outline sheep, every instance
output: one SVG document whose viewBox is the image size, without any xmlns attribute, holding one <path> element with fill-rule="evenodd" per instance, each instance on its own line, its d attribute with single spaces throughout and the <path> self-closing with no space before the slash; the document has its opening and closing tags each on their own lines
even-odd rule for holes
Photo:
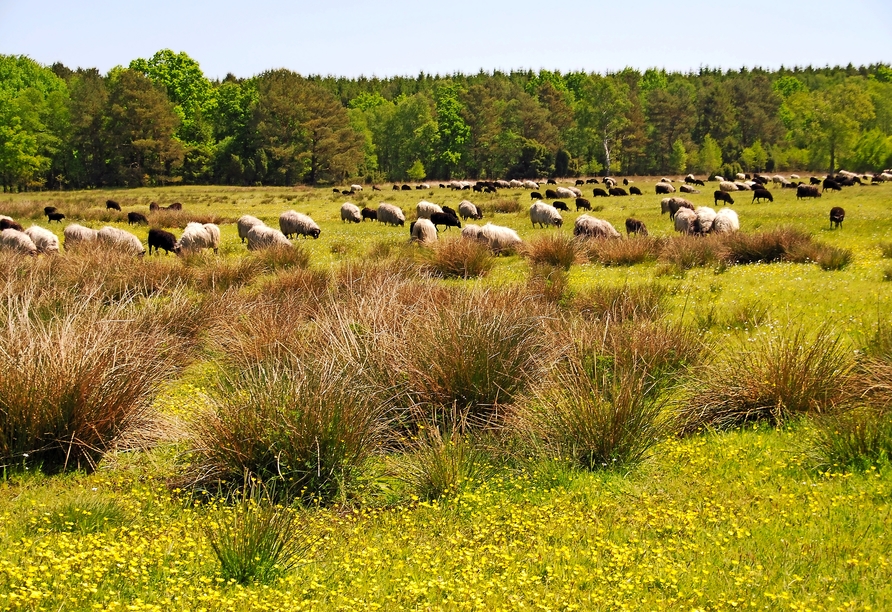
<svg viewBox="0 0 892 612">
<path fill-rule="evenodd" d="M 496 255 L 515 250 L 522 244 L 522 241 L 517 233 L 513 229 L 488 223 L 479 230 L 479 239 L 487 243 L 489 247 Z"/>
<path fill-rule="evenodd" d="M 44 215 L 47 216 L 53 213 L 57 212 L 57 208 L 53 206 L 45 206 L 44 209 Z"/>
<path fill-rule="evenodd" d="M 555 200 L 553 199 L 558 199 L 559 197 L 558 193 L 554 190 L 550 189 L 546 189 L 545 195 L 546 199 Z"/>
<path fill-rule="evenodd" d="M 720 234 L 727 233 L 731 233 L 739 231 L 739 222 L 737 214 L 731 209 L 724 208 L 718 212 L 714 221 L 713 220 L 712 232 Z"/>
<path fill-rule="evenodd" d="M 720 182 L 725 182 L 725 178 L 719 175 L 714 175 L 713 180 Z"/>
<path fill-rule="evenodd" d="M 542 194 L 536 191 L 534 191 L 530 193 L 530 198 L 533 200 L 540 200 L 543 198 Z"/>
<path fill-rule="evenodd" d="M 281 231 L 286 237 L 291 238 L 291 236 L 301 236 L 305 237 L 310 236 L 317 240 L 322 231 L 319 227 L 309 216 L 290 210 L 281 214 L 279 218 L 279 223 Z"/>
<path fill-rule="evenodd" d="M 404 226 L 405 217 L 401 209 L 393 205 L 386 203 L 381 203 L 377 210 L 377 215 L 378 221 L 387 225 L 400 226 Z"/>
<path fill-rule="evenodd" d="M 699 194 L 701 192 L 700 191 L 689 185 L 680 185 L 679 190 L 683 193 Z"/>
<path fill-rule="evenodd" d="M 402 185 L 400 189 L 403 191 L 411 191 L 411 189 L 412 189 L 410 185 L 405 184 L 403 185 Z"/>
<path fill-rule="evenodd" d="M 362 217 L 360 209 L 354 204 L 348 202 L 343 204 L 340 209 L 340 214 L 342 222 L 362 223 Z"/>
<path fill-rule="evenodd" d="M 411 223 L 410 226 L 410 233 L 412 240 L 424 244 L 435 242 L 437 241 L 437 230 L 432 221 L 426 218 L 419 218 L 418 220 Z M 442 215 L 444 213 L 438 213 Z"/>
<path fill-rule="evenodd" d="M 655 188 L 655 192 L 657 195 L 673 193 L 677 190 L 673 186 L 667 183 L 660 182 L 656 184 Z"/>
<path fill-rule="evenodd" d="M 196 222 L 191 222 L 186 225 L 185 230 L 176 245 L 178 252 L 182 254 L 209 248 L 213 249 L 214 253 L 218 253 L 218 248 L 220 236 L 219 228 L 213 224 L 200 224 Z"/>
<path fill-rule="evenodd" d="M 787 179 L 781 175 L 774 175 L 771 179 L 773 183 L 778 184 L 782 184 L 787 181 Z"/>
<path fill-rule="evenodd" d="M 15 229 L 9 228 L 0 231 L 0 251 L 8 251 L 15 252 L 26 255 L 37 256 L 38 250 L 32 239 L 25 233 Z"/>
<path fill-rule="evenodd" d="M 591 210 L 591 205 L 590 201 L 584 198 L 577 198 L 575 202 L 576 204 L 576 212 L 579 212 L 581 210 Z"/>
<path fill-rule="evenodd" d="M 261 250 L 271 248 L 293 248 L 292 244 L 284 234 L 278 230 L 267 226 L 261 223 L 250 227 L 247 233 L 247 247 L 249 251 Z"/>
<path fill-rule="evenodd" d="M 377 221 L 377 211 L 372 208 L 366 207 L 361 210 L 361 216 L 363 222 L 368 219 L 368 220 Z"/>
<path fill-rule="evenodd" d="M 674 225 L 675 231 L 685 234 L 694 234 L 699 233 L 699 226 L 698 217 L 695 212 L 685 208 L 682 208 L 676 214 L 674 220 Z"/>
<path fill-rule="evenodd" d="M 180 249 L 175 235 L 169 232 L 155 228 L 151 228 L 148 233 L 148 251 L 151 256 L 153 249 L 156 253 L 161 249 L 165 250 L 167 255 L 171 252 L 178 253 Z"/>
<path fill-rule="evenodd" d="M 522 188 L 523 186 L 523 182 L 519 180 L 515 179 L 512 179 L 509 183 L 509 187 L 513 189 Z"/>
<path fill-rule="evenodd" d="M 724 191 L 720 190 L 716 190 L 714 193 L 714 205 L 718 205 L 720 201 L 728 204 L 733 205 L 734 201 L 730 194 Z"/>
<path fill-rule="evenodd" d="M 431 222 L 434 224 L 435 228 L 440 225 L 444 225 L 446 229 L 453 227 L 461 228 L 461 223 L 457 217 L 445 212 L 440 213 L 433 213 L 430 218 Z"/>
<path fill-rule="evenodd" d="M 375 191 L 381 191 L 381 188 L 376 185 L 372 185 L 372 190 Z M 444 187 L 445 186 L 441 184 L 440 187 Z"/>
<path fill-rule="evenodd" d="M 467 200 L 462 200 L 459 205 L 459 214 L 462 219 L 482 219 L 483 215 L 474 204 Z"/>
<path fill-rule="evenodd" d="M 148 220 L 144 214 L 137 212 L 127 212 L 127 219 L 128 225 L 137 224 L 148 224 Z"/>
<path fill-rule="evenodd" d="M 539 184 L 537 182 L 530 180 L 524 180 L 523 182 L 523 186 L 528 189 L 532 189 L 534 190 L 539 188 Z"/>
<path fill-rule="evenodd" d="M 607 188 L 615 187 L 616 185 L 616 181 L 614 178 L 610 177 L 605 177 L 603 180 L 603 184 L 607 186 L 609 187 Z"/>
<path fill-rule="evenodd" d="M 716 211 L 708 207 L 697 207 L 694 212 L 697 216 L 698 222 L 698 229 L 699 233 L 705 234 L 710 232 L 715 218 L 717 216 Z"/>
<path fill-rule="evenodd" d="M 121 209 L 120 204 L 115 201 L 111 200 L 107 200 L 106 203 L 106 209 L 109 210 L 114 210 L 121 211 Z"/>
<path fill-rule="evenodd" d="M 822 180 L 816 177 L 810 177 L 809 181 L 811 186 L 812 185 L 821 185 Z"/>
<path fill-rule="evenodd" d="M 830 225 L 831 229 L 840 228 L 843 221 L 845 217 L 845 212 L 843 208 L 839 207 L 833 207 L 830 211 L 829 220 L 830 218 Z"/>
<path fill-rule="evenodd" d="M 481 227 L 477 225 L 471 224 L 467 224 L 462 230 L 461 235 L 462 239 L 476 240 L 480 239 L 480 235 Z"/>
<path fill-rule="evenodd" d="M 626 190 L 620 187 L 611 187 L 608 192 L 611 196 L 615 196 L 620 197 L 628 196 Z"/>
<path fill-rule="evenodd" d="M 443 213 L 450 215 L 457 220 L 459 217 L 458 213 L 452 208 L 448 206 L 444 205 L 442 208 Z"/>
<path fill-rule="evenodd" d="M 247 240 L 249 230 L 256 225 L 264 225 L 264 223 L 258 218 L 248 215 L 242 215 L 237 221 L 237 228 L 239 239 L 243 243 Z"/>
<path fill-rule="evenodd" d="M 736 175 L 736 179 L 741 181 L 746 180 L 747 176 L 743 173 L 737 173 Z"/>
<path fill-rule="evenodd" d="M 828 178 L 823 180 L 822 185 L 822 192 L 828 189 L 837 191 L 841 191 L 841 186 L 834 180 Z"/>
<path fill-rule="evenodd" d="M 585 183 L 585 180 L 581 179 L 577 179 L 575 182 L 576 187 L 577 186 L 586 184 Z"/>
<path fill-rule="evenodd" d="M 429 219 L 433 213 L 442 213 L 443 211 L 441 207 L 432 203 L 423 200 L 416 205 L 417 218 L 422 219 L 422 218 Z"/>
<path fill-rule="evenodd" d="M 629 195 L 642 195 L 642 193 L 639 187 L 635 186 L 630 186 L 629 189 Z"/>
<path fill-rule="evenodd" d="M 363 186 L 359 184 L 352 184 L 351 186 L 350 184 L 350 189 L 355 192 L 358 192 L 363 190 Z"/>
<path fill-rule="evenodd" d="M 46 254 L 55 254 L 59 253 L 59 241 L 57 236 L 48 230 L 38 226 L 32 226 L 25 230 L 25 234 L 30 238 L 35 245 L 39 253 Z"/>
<path fill-rule="evenodd" d="M 797 186 L 797 199 L 815 198 L 822 197 L 822 193 L 818 191 L 818 187 L 815 185 L 803 185 L 805 184 Z"/>
<path fill-rule="evenodd" d="M 582 191 L 576 187 L 568 187 L 567 189 L 573 193 L 573 197 L 582 197 Z"/>
<path fill-rule="evenodd" d="M 648 234 L 645 224 L 639 220 L 632 218 L 627 218 L 625 222 L 625 226 L 627 235 L 631 235 L 633 233 L 644 236 L 647 236 Z"/>
<path fill-rule="evenodd" d="M 136 236 L 126 231 L 110 226 L 106 226 L 98 231 L 97 236 L 98 243 L 108 249 L 117 251 L 127 254 L 141 256 L 145 255 L 145 250 L 140 241 Z"/>
<path fill-rule="evenodd" d="M 553 225 L 557 227 L 561 227 L 563 222 L 560 213 L 553 207 L 542 201 L 538 201 L 531 206 L 529 213 L 531 221 L 534 228 L 537 224 L 544 228 L 546 225 Z"/>
<path fill-rule="evenodd" d="M 749 184 L 740 182 L 735 182 L 734 184 L 737 188 L 737 190 L 744 191 L 748 191 L 752 189 L 752 188 Z"/>
<path fill-rule="evenodd" d="M 800 175 L 796 174 L 791 174 L 790 177 L 791 180 L 799 179 L 800 177 Z"/>
<path fill-rule="evenodd" d="M 586 214 L 582 214 L 576 220 L 574 226 L 574 236 L 586 238 L 617 238 L 621 236 L 612 225 L 607 221 L 590 216 Z"/>
<path fill-rule="evenodd" d="M 155 202 L 151 202 L 149 206 L 149 211 L 152 212 L 160 210 L 160 209 L 159 205 Z"/>
<path fill-rule="evenodd" d="M 391 190 L 398 191 L 400 190 L 400 186 L 396 184 L 394 184 Z"/>
<path fill-rule="evenodd" d="M 176 211 L 181 211 L 182 209 L 182 204 L 178 202 L 176 202 L 164 208 L 165 210 Z"/>
<path fill-rule="evenodd" d="M 756 202 L 758 200 L 767 200 L 773 203 L 773 195 L 769 190 L 765 189 L 756 189 L 752 191 L 754 193 L 752 202 Z"/>
<path fill-rule="evenodd" d="M 0 215 L 0 231 L 7 229 L 13 229 L 20 232 L 24 232 L 24 228 L 19 224 L 9 217 Z"/>
<path fill-rule="evenodd" d="M 603 189 L 599 188 L 594 188 L 593 191 L 593 197 L 609 197 L 609 195 L 607 191 Z"/>
<path fill-rule="evenodd" d="M 550 178 L 548 180 L 547 178 L 546 184 L 555 185 L 557 185 L 556 179 Z"/>
<path fill-rule="evenodd" d="M 586 184 L 599 184 L 599 180 L 598 179 L 593 177 L 587 180 L 586 179 Z"/>
<path fill-rule="evenodd" d="M 697 180 L 696 178 L 693 174 L 689 174 L 685 176 L 684 181 L 684 182 L 688 184 L 692 184 Z"/>
<path fill-rule="evenodd" d="M 499 188 L 506 189 L 510 188 L 510 184 L 508 181 L 502 180 L 497 180 L 495 181 L 494 182 L 495 186 Z"/>
<path fill-rule="evenodd" d="M 728 181 L 721 181 L 719 185 L 719 189 L 724 192 L 733 192 L 738 191 L 738 187 L 735 183 Z"/>
<path fill-rule="evenodd" d="M 80 246 L 84 244 L 91 244 L 96 242 L 98 238 L 98 231 L 76 224 L 70 224 L 63 230 L 64 240 L 64 247 L 66 251 L 75 250 Z"/>
<path fill-rule="evenodd" d="M 552 203 L 552 206 L 556 209 L 560 211 L 565 211 L 569 212 L 569 209 L 566 203 L 562 201 L 556 201 Z"/>
<path fill-rule="evenodd" d="M 47 215 L 49 222 L 55 221 L 61 224 L 62 220 L 66 218 L 64 214 L 60 212 L 52 212 Z"/>
<path fill-rule="evenodd" d="M 661 202 L 661 214 L 669 213 L 669 219 L 673 221 L 679 209 L 684 208 L 694 211 L 694 204 L 684 198 L 676 197 L 672 197 L 670 198 L 664 198 Z"/>
<path fill-rule="evenodd" d="M 666 177 L 662 177 L 659 181 L 661 183 L 667 183 L 667 184 L 672 182 L 672 180 Z"/>
</svg>

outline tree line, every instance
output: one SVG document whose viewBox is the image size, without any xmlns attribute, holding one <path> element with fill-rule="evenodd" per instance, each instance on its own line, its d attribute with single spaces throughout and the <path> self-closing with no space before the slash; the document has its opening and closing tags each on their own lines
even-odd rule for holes
<svg viewBox="0 0 892 612">
<path fill-rule="evenodd" d="M 874 171 L 892 166 L 892 70 L 888 65 L 724 71 L 705 68 L 689 73 L 627 69 L 614 73 L 524 71 L 381 78 L 343 78 L 300 75 L 280 68 L 248 78 L 208 79 L 190 56 L 164 49 L 148 59 L 140 58 L 102 74 L 95 68 L 73 70 L 59 63 L 46 67 L 24 56 L 0 55 L 0 182 L 4 190 L 83 188 L 170 184 L 292 185 L 333 183 L 353 179 L 371 182 L 463 178 L 478 179 L 617 174 L 773 172 L 791 169 Z"/>
</svg>

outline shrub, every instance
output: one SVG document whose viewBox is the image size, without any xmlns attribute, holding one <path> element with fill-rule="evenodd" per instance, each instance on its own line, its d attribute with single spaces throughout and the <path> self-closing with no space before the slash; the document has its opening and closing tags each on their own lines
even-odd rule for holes
<svg viewBox="0 0 892 612">
<path fill-rule="evenodd" d="M 636 285 L 604 286 L 592 288 L 579 293 L 573 301 L 573 309 L 587 318 L 607 320 L 611 322 L 620 322 L 630 319 L 656 319 L 664 313 L 667 301 L 667 291 L 665 286 L 657 283 L 645 283 Z"/>
<path fill-rule="evenodd" d="M 563 300 L 567 290 L 569 278 L 568 272 L 560 267 L 543 264 L 534 264 L 530 268 L 526 289 L 529 294 L 552 304 L 557 304 Z"/>
<path fill-rule="evenodd" d="M 892 258 L 892 242 L 885 242 L 879 244 L 880 251 L 883 258 Z"/>
<path fill-rule="evenodd" d="M 789 326 L 779 330 L 757 335 L 749 342 L 742 340 L 718 361 L 700 371 L 682 413 L 686 432 L 705 427 L 727 428 L 751 421 L 763 420 L 775 424 L 782 423 L 794 416 L 808 414 L 823 414 L 836 407 L 844 405 L 851 399 L 853 360 L 850 352 L 840 337 L 832 334 L 828 327 L 821 327 L 812 336 L 802 327 Z"/>
<path fill-rule="evenodd" d="M 636 236 L 621 240 L 588 239 L 579 241 L 581 248 L 589 260 L 607 266 L 630 266 L 636 264 L 656 260 L 666 241 L 665 239 L 647 236 Z"/>
<path fill-rule="evenodd" d="M 845 468 L 860 470 L 892 461 L 892 412 L 887 408 L 872 406 L 860 406 L 855 408 L 823 416 L 815 420 L 814 427 L 808 439 L 806 448 L 816 467 L 822 470 Z"/>
<path fill-rule="evenodd" d="M 814 260 L 824 271 L 841 270 L 849 265 L 853 259 L 853 254 L 851 250 L 837 247 L 825 246 L 819 250 Z"/>
<path fill-rule="evenodd" d="M 425 250 L 420 253 L 423 263 L 422 270 L 435 276 L 446 278 L 460 278 L 464 279 L 483 276 L 489 273 L 494 264 L 494 258 L 486 245 L 477 241 L 458 238 L 440 240 L 430 249 Z"/>
<path fill-rule="evenodd" d="M 781 261 L 787 259 L 788 255 L 809 247 L 813 244 L 811 236 L 795 228 L 785 227 L 769 231 L 749 234 L 739 232 L 724 237 L 724 242 L 728 252 L 726 258 L 728 263 L 745 264 L 761 262 L 770 263 Z"/>
<path fill-rule="evenodd" d="M 486 216 L 490 216 L 494 213 L 518 213 L 521 209 L 520 202 L 515 198 L 498 198 L 482 204 L 478 204 L 478 210 Z"/>
<path fill-rule="evenodd" d="M 579 261 L 581 255 L 579 243 L 570 235 L 560 232 L 550 232 L 524 244 L 522 252 L 533 265 L 547 265 L 562 268 L 566 270 Z"/>
<path fill-rule="evenodd" d="M 270 273 L 295 267 L 304 268 L 308 267 L 310 262 L 310 254 L 306 248 L 298 244 L 294 244 L 291 248 L 279 247 L 259 250 L 252 253 L 253 257 L 259 261 L 266 272 Z"/>
<path fill-rule="evenodd" d="M 702 267 L 714 265 L 727 258 L 727 248 L 721 240 L 721 236 L 709 236 L 704 238 L 693 236 L 678 236 L 671 239 L 665 243 L 659 257 L 660 261 L 667 263 L 679 270 L 686 270 L 696 267 Z"/>
</svg>

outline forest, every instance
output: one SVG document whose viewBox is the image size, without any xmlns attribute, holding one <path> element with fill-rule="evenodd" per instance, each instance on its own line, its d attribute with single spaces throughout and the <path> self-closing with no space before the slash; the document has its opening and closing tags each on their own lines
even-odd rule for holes
<svg viewBox="0 0 892 612">
<path fill-rule="evenodd" d="M 0 183 L 4 192 L 191 184 L 256 186 L 325 185 L 352 179 L 370 182 L 463 178 L 480 179 L 613 174 L 642 175 L 694 172 L 703 174 L 795 170 L 879 171 L 892 165 L 892 69 L 889 65 L 723 70 L 704 68 L 686 73 L 629 69 L 607 74 L 523 70 L 466 74 L 347 78 L 300 75 L 282 68 L 246 78 L 209 79 L 186 53 L 161 50 L 149 59 L 138 58 L 105 74 L 94 68 L 71 69 L 60 62 L 46 67 L 25 56 L 0 55 Z"/>
</svg>

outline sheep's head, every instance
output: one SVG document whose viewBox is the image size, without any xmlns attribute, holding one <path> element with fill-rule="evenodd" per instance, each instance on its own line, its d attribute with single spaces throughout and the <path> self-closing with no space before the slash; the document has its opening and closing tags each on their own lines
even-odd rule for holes
<svg viewBox="0 0 892 612">
<path fill-rule="evenodd" d="M 315 228 L 309 233 L 312 235 L 314 239 L 318 239 L 319 235 L 321 234 L 321 230 L 319 228 Z"/>
</svg>

